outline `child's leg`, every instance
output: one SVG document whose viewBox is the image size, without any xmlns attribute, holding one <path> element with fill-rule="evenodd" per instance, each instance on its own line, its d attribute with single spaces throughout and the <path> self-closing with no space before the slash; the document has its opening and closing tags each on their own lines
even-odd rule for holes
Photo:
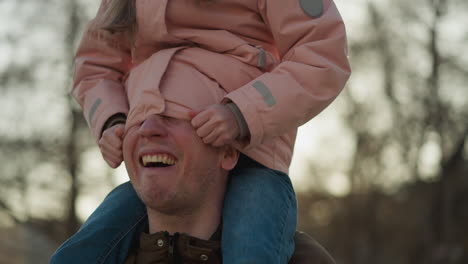
<svg viewBox="0 0 468 264">
<path fill-rule="evenodd" d="M 230 174 L 230 180 L 225 197 L 223 215 L 222 251 L 224 264 L 266 264 L 287 263 L 294 251 L 294 233 L 296 229 L 297 217 L 297 206 L 295 194 L 289 177 L 284 173 L 267 168 L 241 154 L 240 164 Z"/>
<path fill-rule="evenodd" d="M 108 263 L 124 263 L 129 249 L 134 241 L 147 226 L 147 221 L 146 208 L 136 194 L 131 184 L 128 182 L 119 186 L 112 191 L 81 227 L 79 231 L 65 242 L 54 254 L 51 259 L 50 264 L 57 264 Z"/>
</svg>

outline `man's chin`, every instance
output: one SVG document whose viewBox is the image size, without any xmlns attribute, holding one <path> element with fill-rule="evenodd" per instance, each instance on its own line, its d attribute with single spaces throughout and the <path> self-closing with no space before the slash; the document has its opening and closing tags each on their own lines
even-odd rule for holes
<svg viewBox="0 0 468 264">
<path fill-rule="evenodd" d="M 167 190 L 167 188 L 163 188 L 163 186 L 155 186 L 151 187 L 143 184 L 137 192 L 140 198 L 146 206 L 155 210 L 159 210 L 159 208 L 163 209 L 167 207 L 171 207 L 171 205 L 176 198 L 176 194 L 172 192 Z"/>
<path fill-rule="evenodd" d="M 146 206 L 146 207 L 148 211 L 152 211 L 158 214 L 158 215 L 175 216 L 181 216 L 181 207 L 175 206 L 175 204 L 173 203 L 166 203 L 162 202 L 164 203 L 157 203 L 153 204 L 149 203 Z"/>
</svg>

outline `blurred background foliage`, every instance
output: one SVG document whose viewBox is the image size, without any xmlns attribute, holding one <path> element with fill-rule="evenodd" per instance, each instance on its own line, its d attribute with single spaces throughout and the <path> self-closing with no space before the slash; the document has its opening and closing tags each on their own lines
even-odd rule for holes
<svg viewBox="0 0 468 264">
<path fill-rule="evenodd" d="M 336 0 L 347 26 L 353 75 L 341 96 L 318 117 L 300 128 L 291 176 L 296 187 L 299 203 L 299 227 L 313 236 L 331 252 L 339 264 L 375 263 L 388 264 L 440 263 L 449 264 L 468 263 L 468 52 L 468 25 L 466 21 L 468 2 L 461 0 L 392 0 Z M 110 190 L 125 179 L 123 166 L 116 171 L 108 169 L 103 162 L 77 106 L 70 96 L 73 54 L 86 22 L 95 14 L 100 0 L 0 0 L 0 263 L 45 263 L 56 247 L 77 230 L 82 222 Z"/>
</svg>

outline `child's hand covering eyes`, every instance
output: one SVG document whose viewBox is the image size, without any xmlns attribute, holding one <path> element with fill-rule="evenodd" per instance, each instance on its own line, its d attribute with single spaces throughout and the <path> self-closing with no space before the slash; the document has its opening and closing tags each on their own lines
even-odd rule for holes
<svg viewBox="0 0 468 264">
<path fill-rule="evenodd" d="M 240 134 L 240 129 L 235 117 L 231 110 L 226 105 L 218 104 L 214 104 L 198 112 L 195 111 L 191 112 L 192 118 L 191 124 L 195 129 L 197 133 L 202 139 L 205 144 L 209 144 L 215 147 L 220 147 L 234 142 Z"/>
<path fill-rule="evenodd" d="M 108 164 L 112 168 L 116 168 L 120 165 L 123 160 L 122 147 L 125 125 L 119 123 L 109 128 L 104 131 L 100 140 L 99 141 L 99 145 L 102 155 L 104 159 Z"/>
</svg>

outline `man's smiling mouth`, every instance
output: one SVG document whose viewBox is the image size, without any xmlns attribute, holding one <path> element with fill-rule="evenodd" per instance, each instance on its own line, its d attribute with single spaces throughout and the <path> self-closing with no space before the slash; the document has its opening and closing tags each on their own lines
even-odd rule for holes
<svg viewBox="0 0 468 264">
<path fill-rule="evenodd" d="M 142 165 L 147 168 L 151 167 L 166 167 L 175 165 L 177 162 L 175 158 L 170 155 L 166 154 L 147 154 L 142 156 L 140 160 Z"/>
</svg>

